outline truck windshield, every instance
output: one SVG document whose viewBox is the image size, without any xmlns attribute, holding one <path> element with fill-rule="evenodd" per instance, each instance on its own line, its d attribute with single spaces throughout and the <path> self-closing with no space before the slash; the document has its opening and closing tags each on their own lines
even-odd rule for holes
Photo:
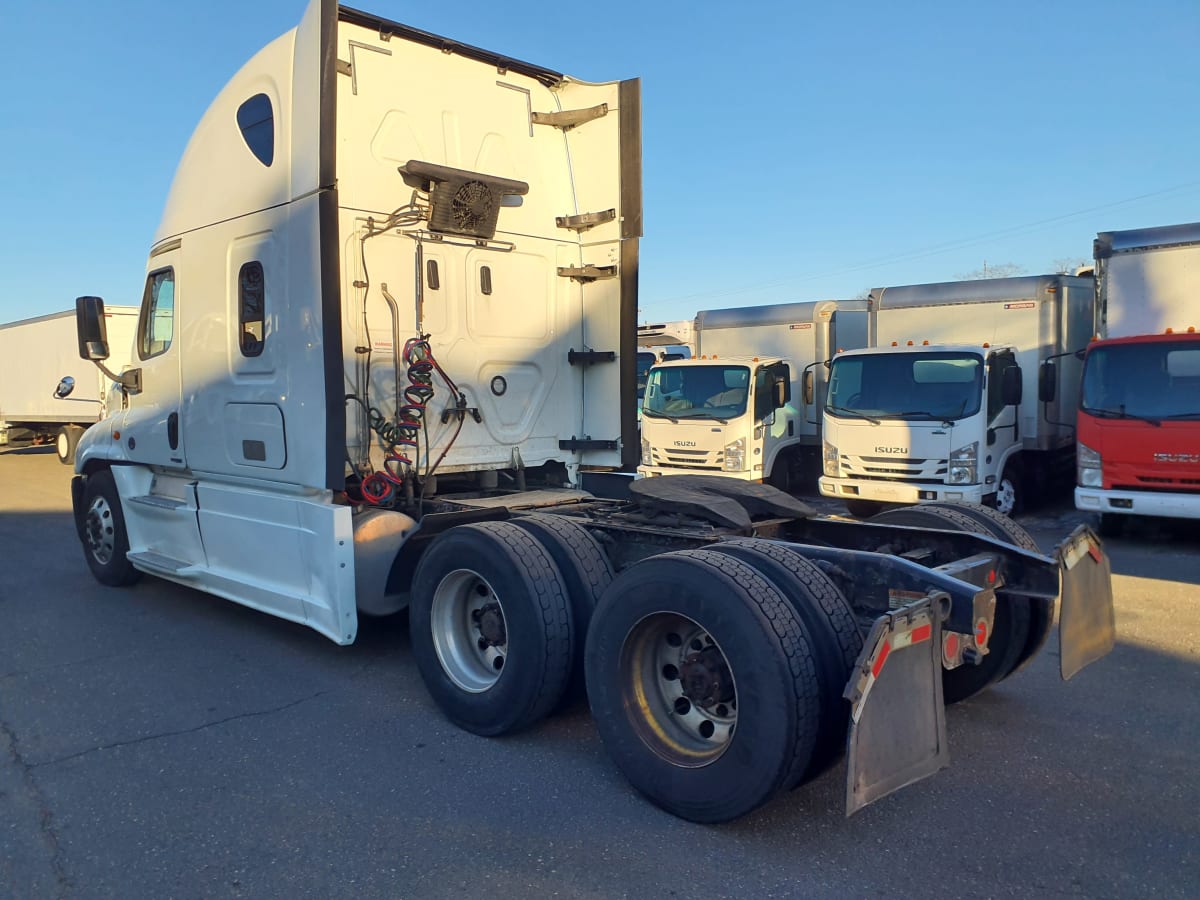
<svg viewBox="0 0 1200 900">
<path fill-rule="evenodd" d="M 656 354 L 652 352 L 642 351 L 637 352 L 637 364 L 636 368 L 637 376 L 637 396 L 639 401 L 643 399 L 648 375 L 650 369 L 657 360 Z"/>
<path fill-rule="evenodd" d="M 981 409 L 983 362 L 981 356 L 970 353 L 942 352 L 919 353 L 900 351 L 840 358 L 833 363 L 826 409 L 834 416 L 848 418 L 898 418 L 910 420 L 956 420 L 976 414 Z"/>
<path fill-rule="evenodd" d="M 1084 412 L 1102 417 L 1158 420 L 1165 419 L 1200 419 L 1200 344 L 1195 341 L 1118 344 L 1094 349 L 1088 355 L 1085 362 L 1081 394 L 1081 407 Z"/>
<path fill-rule="evenodd" d="M 739 416 L 746 412 L 750 372 L 747 366 L 713 365 L 658 367 L 649 372 L 643 406 L 643 415 L 677 418 L 706 418 L 727 419 Z"/>
</svg>

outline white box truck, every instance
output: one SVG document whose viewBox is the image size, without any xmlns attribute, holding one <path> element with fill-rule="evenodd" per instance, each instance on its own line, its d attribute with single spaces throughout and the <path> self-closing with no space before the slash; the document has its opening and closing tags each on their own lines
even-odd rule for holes
<svg viewBox="0 0 1200 900">
<path fill-rule="evenodd" d="M 661 363 L 649 372 L 642 410 L 640 477 L 653 477 L 677 474 L 716 474 L 752 481 L 765 481 L 787 492 L 793 488 L 802 476 L 805 450 L 815 457 L 820 444 L 821 408 L 825 392 L 826 362 L 840 349 L 866 346 L 868 339 L 868 302 L 825 300 L 703 311 L 696 316 L 697 358 Z"/>
<path fill-rule="evenodd" d="M 89 568 L 103 584 L 128 585 L 147 573 L 307 625 L 342 645 L 355 641 L 360 617 L 408 609 L 412 651 L 425 686 L 448 719 L 479 735 L 501 735 L 539 722 L 581 678 L 602 740 L 620 769 L 655 804 L 695 822 L 731 820 L 823 770 L 845 750 L 850 812 L 946 765 L 944 701 L 972 695 L 1014 672 L 1041 647 L 1060 608 L 1064 677 L 1106 652 L 1114 639 L 1109 565 L 1096 537 L 1081 527 L 1049 557 L 1028 549 L 1017 525 L 967 507 L 928 514 L 940 529 L 825 519 L 778 490 L 731 479 L 675 477 L 635 481 L 630 500 L 604 499 L 580 488 L 618 465 L 635 432 L 636 290 L 641 211 L 639 86 L 637 80 L 594 84 L 322 0 L 312 0 L 299 25 L 263 49 L 228 82 L 198 126 L 179 167 L 148 262 L 135 368 L 120 374 L 126 404 L 82 436 L 71 490 L 78 533 Z M 80 352 L 97 361 L 108 357 L 100 298 L 77 299 Z"/>
<path fill-rule="evenodd" d="M 1076 508 L 1098 513 L 1101 533 L 1118 534 L 1131 516 L 1200 518 L 1200 332 L 1200 222 L 1143 229 L 1100 233 L 1094 243 L 1099 341 L 1090 344 L 1084 362 L 1078 430 Z"/>
<path fill-rule="evenodd" d="M 21 438 L 40 444 L 54 442 L 59 459 L 66 464 L 73 464 L 76 445 L 85 429 L 105 416 L 113 380 L 79 357 L 74 309 L 0 325 L 0 446 Z M 134 307 L 108 306 L 106 310 L 106 321 L 113 354 L 108 367 L 124 367 L 131 353 L 138 309 Z"/>
<path fill-rule="evenodd" d="M 1069 478 L 1073 462 L 1080 362 L 1073 354 L 1086 347 L 1093 328 L 1094 287 L 1091 277 L 1048 275 L 883 288 L 872 291 L 875 341 L 871 348 L 838 355 L 833 362 L 824 417 L 823 474 L 819 482 L 821 494 L 843 500 L 852 514 L 869 517 L 887 505 L 950 500 L 989 504 L 1009 515 L 1021 508 L 1026 492 L 1054 477 Z M 1054 361 L 1052 385 L 1042 374 L 1042 365 Z"/>
</svg>

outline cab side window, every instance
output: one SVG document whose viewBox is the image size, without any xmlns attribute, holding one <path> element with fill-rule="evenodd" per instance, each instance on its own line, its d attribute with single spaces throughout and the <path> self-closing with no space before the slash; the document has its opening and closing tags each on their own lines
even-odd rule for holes
<svg viewBox="0 0 1200 900">
<path fill-rule="evenodd" d="M 172 269 L 168 268 L 152 273 L 148 276 L 142 302 L 138 330 L 138 351 L 140 359 L 145 360 L 164 353 L 170 347 L 173 337 L 175 302 L 174 277 Z"/>
</svg>

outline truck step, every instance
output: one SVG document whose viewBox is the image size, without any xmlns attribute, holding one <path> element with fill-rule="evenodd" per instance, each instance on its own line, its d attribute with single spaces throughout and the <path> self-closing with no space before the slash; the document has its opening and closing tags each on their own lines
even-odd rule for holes
<svg viewBox="0 0 1200 900">
<path fill-rule="evenodd" d="M 153 574 L 158 574 L 170 577 L 183 578 L 194 576 L 199 573 L 199 567 L 192 563 L 181 561 L 153 551 L 128 552 L 127 558 L 135 567 Z"/>
<path fill-rule="evenodd" d="M 153 507 L 171 510 L 176 510 L 188 508 L 188 504 L 184 501 L 159 495 L 143 495 L 126 498 L 129 502 Z"/>
</svg>

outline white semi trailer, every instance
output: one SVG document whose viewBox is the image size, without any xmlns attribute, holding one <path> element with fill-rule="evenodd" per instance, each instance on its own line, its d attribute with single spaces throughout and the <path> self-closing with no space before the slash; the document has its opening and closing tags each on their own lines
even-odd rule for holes
<svg viewBox="0 0 1200 900">
<path fill-rule="evenodd" d="M 135 368 L 120 374 L 125 403 L 81 438 L 71 494 L 86 562 L 100 582 L 126 586 L 147 573 L 310 626 L 340 645 L 354 642 L 361 617 L 409 609 L 413 655 L 429 692 L 449 719 L 480 735 L 506 734 L 544 718 L 581 677 L 604 744 L 632 784 L 664 809 L 698 822 L 733 819 L 822 770 L 846 750 L 850 812 L 946 765 L 944 701 L 967 696 L 1012 673 L 1039 650 L 1059 609 L 1063 675 L 1068 677 L 1112 646 L 1110 567 L 1096 537 L 1082 527 L 1049 557 L 1038 554 L 1015 524 L 970 506 L 926 511 L 936 529 L 827 520 L 777 490 L 730 479 L 676 477 L 637 481 L 631 501 L 604 500 L 581 489 L 634 451 L 637 241 L 641 231 L 639 82 L 590 83 L 321 0 L 312 0 L 299 25 L 265 48 L 228 83 L 199 124 L 179 167 L 148 262 Z M 102 300 L 77 300 L 81 354 L 107 358 Z"/>
<path fill-rule="evenodd" d="M 0 446 L 19 436 L 40 444 L 54 443 L 60 462 L 73 464 L 77 442 L 86 428 L 105 416 L 112 389 L 112 379 L 78 357 L 75 311 L 70 310 L 0 325 Z M 113 354 L 108 366 L 120 368 L 127 363 L 132 347 L 138 307 L 108 306 L 105 314 Z"/>
<path fill-rule="evenodd" d="M 718 474 L 750 481 L 766 481 L 786 492 L 800 479 L 804 451 L 815 456 L 820 446 L 821 412 L 826 386 L 826 362 L 840 349 L 867 346 L 869 322 L 868 301 L 836 301 L 828 300 L 702 311 L 696 317 L 697 358 L 661 363 L 649 373 L 642 408 L 641 463 L 637 471 L 643 478 L 677 474 Z"/>
<path fill-rule="evenodd" d="M 1021 508 L 1026 492 L 1058 475 L 1069 480 L 1073 463 L 1080 362 L 1074 353 L 1085 348 L 1092 334 L 1094 295 L 1092 278 L 1050 275 L 883 288 L 871 292 L 875 339 L 872 348 L 839 354 L 833 361 L 824 418 L 822 495 L 842 499 L 853 514 L 869 517 L 886 505 L 948 500 L 986 503 L 1009 515 Z"/>
</svg>

